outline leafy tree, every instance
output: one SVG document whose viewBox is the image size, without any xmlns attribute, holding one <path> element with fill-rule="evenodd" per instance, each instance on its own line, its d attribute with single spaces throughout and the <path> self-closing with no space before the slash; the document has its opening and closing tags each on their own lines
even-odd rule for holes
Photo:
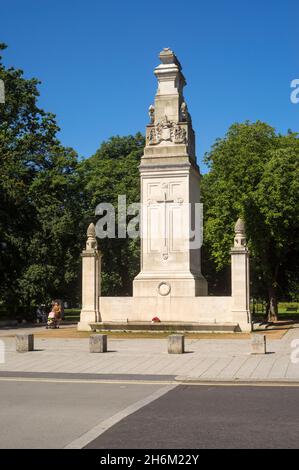
<svg viewBox="0 0 299 470">
<path fill-rule="evenodd" d="M 223 139 L 218 139 L 205 159 L 211 170 L 202 180 L 202 190 L 205 213 L 205 240 L 218 270 L 222 270 L 229 261 L 229 250 L 232 243 L 234 224 L 238 217 L 243 217 L 246 223 L 249 248 L 254 259 L 255 273 L 261 284 L 261 289 L 267 292 L 268 307 L 267 312 L 269 322 L 277 318 L 277 300 L 290 286 L 298 281 L 295 261 L 298 254 L 299 204 L 299 170 L 298 166 L 299 150 L 298 134 L 290 132 L 285 136 L 277 134 L 273 128 L 266 124 L 258 121 L 232 125 Z"/>
<path fill-rule="evenodd" d="M 5 103 L 0 105 L 0 238 L 1 245 L 0 262 L 0 298 L 8 303 L 11 309 L 16 308 L 19 304 L 28 305 L 39 302 L 48 302 L 52 297 L 78 295 L 78 272 L 80 236 L 81 204 L 77 196 L 79 183 L 76 175 L 77 157 L 73 150 L 62 146 L 57 137 L 58 127 L 53 114 L 44 111 L 38 107 L 38 79 L 25 79 L 21 70 L 5 67 L 0 56 L 0 77 L 5 83 Z M 6 46 L 1 43 L 0 50 L 4 50 Z"/>
<path fill-rule="evenodd" d="M 94 213 L 98 204 L 103 202 L 112 204 L 115 209 L 116 235 L 118 234 L 118 195 L 126 195 L 126 205 L 140 201 L 139 176 L 138 168 L 145 143 L 143 135 L 139 133 L 134 136 L 117 136 L 110 138 L 107 142 L 103 142 L 98 151 L 91 157 L 81 163 L 79 172 L 84 191 L 85 210 L 92 221 L 95 217 Z M 132 291 L 132 280 L 139 271 L 139 240 L 127 238 L 106 238 L 99 240 L 99 245 L 103 253 L 102 264 L 102 294 L 107 295 L 129 295 Z"/>
</svg>

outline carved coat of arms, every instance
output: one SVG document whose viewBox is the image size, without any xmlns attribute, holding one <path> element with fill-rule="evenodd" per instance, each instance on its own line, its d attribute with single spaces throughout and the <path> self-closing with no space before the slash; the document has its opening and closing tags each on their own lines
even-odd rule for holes
<svg viewBox="0 0 299 470">
<path fill-rule="evenodd" d="M 148 137 L 148 145 L 157 145 L 162 142 L 171 142 L 177 144 L 186 143 L 187 139 L 186 130 L 177 123 L 173 121 L 169 121 L 166 115 L 163 120 L 157 123 L 150 131 Z"/>
</svg>

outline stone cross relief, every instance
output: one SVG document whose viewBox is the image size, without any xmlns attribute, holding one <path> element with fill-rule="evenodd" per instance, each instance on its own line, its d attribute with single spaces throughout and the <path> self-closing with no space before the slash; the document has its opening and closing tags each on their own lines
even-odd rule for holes
<svg viewBox="0 0 299 470">
<path fill-rule="evenodd" d="M 183 198 L 179 197 L 175 199 L 171 199 L 168 195 L 168 185 L 163 183 L 162 187 L 164 191 L 163 196 L 159 199 L 155 200 L 149 199 L 148 201 L 148 205 L 154 204 L 158 204 L 162 206 L 163 210 L 163 241 L 161 249 L 163 260 L 167 260 L 169 255 L 168 242 L 168 238 L 167 233 L 169 233 L 168 220 L 168 205 L 175 203 L 182 205 L 184 201 L 183 202 Z"/>
<path fill-rule="evenodd" d="M 167 199 L 167 194 L 165 190 L 164 192 L 164 199 L 162 200 L 157 200 L 157 203 L 160 203 L 164 205 L 164 243 L 163 247 L 162 254 L 163 259 L 167 259 L 168 257 L 167 236 L 167 205 L 168 203 L 172 203 L 175 201 L 172 199 Z"/>
</svg>

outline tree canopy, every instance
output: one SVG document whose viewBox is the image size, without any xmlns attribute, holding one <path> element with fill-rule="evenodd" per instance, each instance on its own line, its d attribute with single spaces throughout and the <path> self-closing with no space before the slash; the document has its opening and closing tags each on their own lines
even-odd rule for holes
<svg viewBox="0 0 299 470">
<path fill-rule="evenodd" d="M 267 289 L 269 304 L 269 318 L 275 318 L 277 314 L 277 296 L 290 288 L 291 283 L 297 279 L 297 272 L 294 265 L 295 258 L 298 254 L 299 204 L 299 140 L 297 134 L 290 132 L 286 135 L 277 134 L 273 128 L 259 121 L 255 123 L 248 122 L 232 125 L 223 139 L 218 139 L 205 158 L 210 170 L 201 181 L 205 215 L 205 226 L 204 239 L 209 249 L 209 253 L 220 271 L 229 261 L 229 251 L 233 237 L 234 223 L 241 216 L 246 222 L 248 242 L 255 267 L 255 282 L 260 282 L 260 289 Z"/>
<path fill-rule="evenodd" d="M 58 127 L 53 114 L 46 112 L 38 107 L 38 79 L 25 79 L 22 71 L 12 68 L 5 68 L 0 57 L 0 77 L 5 85 L 5 104 L 0 105 L 0 205 L 1 209 L 0 226 L 1 255 L 0 262 L 0 295 L 9 305 L 11 309 L 16 308 L 21 304 L 29 305 L 33 302 L 45 302 L 56 296 L 71 297 L 78 285 L 78 245 L 82 210 L 78 201 L 77 156 L 73 150 L 62 146 L 57 137 Z M 0 49 L 4 51 L 5 45 L 1 44 Z"/>
<path fill-rule="evenodd" d="M 116 211 L 116 236 L 118 228 L 117 220 L 118 210 L 118 196 L 125 195 L 127 205 L 140 201 L 139 172 L 138 168 L 145 143 L 144 137 L 139 133 L 134 136 L 116 136 L 103 143 L 95 154 L 81 163 L 79 171 L 84 188 L 84 199 L 86 203 L 86 211 L 93 220 L 95 211 L 97 205 L 103 202 L 112 204 Z M 99 240 L 99 245 L 103 254 L 102 263 L 102 291 L 104 295 L 127 295 L 132 293 L 132 280 L 139 271 L 139 240 L 127 238 L 107 238 Z"/>
</svg>

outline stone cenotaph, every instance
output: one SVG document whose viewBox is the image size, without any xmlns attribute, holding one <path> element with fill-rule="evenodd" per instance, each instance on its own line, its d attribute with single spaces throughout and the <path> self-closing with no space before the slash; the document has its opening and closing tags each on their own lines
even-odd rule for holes
<svg viewBox="0 0 299 470">
<path fill-rule="evenodd" d="M 186 83 L 180 63 L 174 53 L 169 49 L 163 49 L 159 56 L 161 62 L 154 70 L 158 82 L 158 86 L 154 104 L 149 109 L 150 122 L 146 129 L 146 143 L 140 165 L 141 202 L 140 225 L 141 248 L 140 263 L 140 272 L 133 281 L 133 297 L 105 297 L 100 294 L 101 254 L 97 248 L 96 232 L 92 223 L 89 227 L 86 250 L 83 251 L 82 309 L 78 330 L 89 330 L 97 323 L 101 329 L 117 327 L 123 329 L 148 328 L 154 317 L 160 318 L 161 326 L 168 327 L 174 331 L 184 331 L 189 329 L 203 331 L 251 331 L 251 320 L 249 308 L 249 253 L 246 246 L 245 227 L 241 218 L 236 222 L 234 246 L 231 251 L 232 263 L 232 295 L 223 297 L 208 296 L 208 284 L 201 271 L 202 209 L 200 202 L 200 172 L 196 162 L 195 137 L 191 118 L 183 93 Z"/>
</svg>

